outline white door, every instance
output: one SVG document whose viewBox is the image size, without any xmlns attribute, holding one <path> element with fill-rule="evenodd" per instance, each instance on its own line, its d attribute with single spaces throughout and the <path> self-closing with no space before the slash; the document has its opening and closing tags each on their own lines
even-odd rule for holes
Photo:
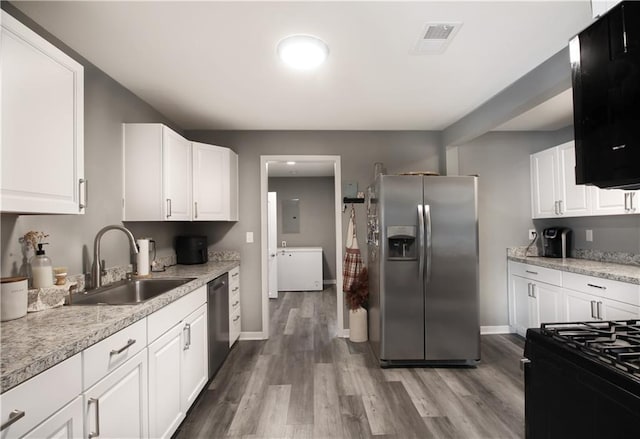
<svg viewBox="0 0 640 439">
<path fill-rule="evenodd" d="M 532 205 L 532 218 L 545 218 L 558 216 L 557 205 L 559 198 L 559 191 L 557 177 L 557 171 L 558 167 L 556 149 L 553 148 L 531 155 L 531 175 Z"/>
<path fill-rule="evenodd" d="M 511 325 L 516 332 L 521 335 L 524 336 L 529 325 L 530 313 L 530 286 L 531 282 L 527 279 L 520 277 L 521 276 L 510 275 L 511 309 Z"/>
<path fill-rule="evenodd" d="M 597 311 L 597 304 L 599 297 L 571 290 L 565 290 L 565 297 L 566 321 L 571 322 L 598 320 Z"/>
<path fill-rule="evenodd" d="M 558 209 L 563 216 L 584 216 L 590 214 L 590 201 L 588 187 L 585 185 L 577 185 L 575 177 L 575 167 L 576 163 L 575 156 L 575 146 L 573 141 L 572 141 L 557 147 L 558 155 L 560 178 L 560 205 Z"/>
<path fill-rule="evenodd" d="M 24 438 L 45 439 L 70 439 L 82 437 L 83 432 L 82 409 L 83 411 L 82 397 L 78 396 L 73 401 L 50 417 L 36 428 L 27 434 Z"/>
<path fill-rule="evenodd" d="M 191 152 L 191 143 L 178 134 L 163 126 L 163 170 L 164 176 L 163 181 L 164 187 L 165 219 L 171 221 L 187 221 L 191 220 L 192 177 L 191 170 L 192 165 Z"/>
<path fill-rule="evenodd" d="M 560 322 L 564 320 L 563 304 L 562 301 L 563 295 L 561 289 L 552 285 L 541 283 L 533 283 L 531 293 L 534 299 L 533 305 L 534 307 L 534 318 L 530 323 L 531 327 L 539 327 L 541 323 L 549 323 Z"/>
<path fill-rule="evenodd" d="M 148 425 L 148 414 L 147 405 L 148 401 L 147 386 L 147 350 L 146 348 L 108 375 L 84 393 L 84 406 L 85 432 L 101 438 L 142 438 L 147 437 Z"/>
<path fill-rule="evenodd" d="M 268 222 L 267 226 L 268 246 L 268 292 L 269 298 L 278 298 L 278 274 L 277 241 L 277 194 L 274 192 L 268 192 L 267 203 L 268 201 Z"/>
<path fill-rule="evenodd" d="M 182 323 L 183 335 L 186 339 L 182 344 L 182 364 L 181 368 L 182 386 L 182 395 L 183 411 L 186 413 L 189 408 L 195 401 L 201 390 L 208 380 L 207 319 L 207 303 L 203 305 L 187 317 Z"/>
<path fill-rule="evenodd" d="M 157 438 L 169 438 L 177 428 L 184 418 L 185 413 L 181 403 L 181 387 L 180 383 L 181 365 L 181 358 L 183 346 L 182 337 L 183 325 L 178 324 L 148 346 L 149 364 L 149 429 L 150 437 Z"/>
<path fill-rule="evenodd" d="M 227 220 L 230 216 L 229 207 L 230 203 L 229 199 L 230 193 L 229 182 L 229 149 L 221 147 L 193 142 L 193 179 L 194 219 L 206 221 L 215 220 Z"/>
</svg>

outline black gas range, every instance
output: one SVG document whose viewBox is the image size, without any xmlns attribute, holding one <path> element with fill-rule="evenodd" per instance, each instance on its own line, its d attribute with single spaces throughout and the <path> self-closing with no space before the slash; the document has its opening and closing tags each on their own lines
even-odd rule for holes
<svg viewBox="0 0 640 439">
<path fill-rule="evenodd" d="M 527 331 L 523 363 L 525 374 L 525 432 L 527 438 L 640 438 L 640 320 L 621 321 L 575 322 L 570 323 L 548 324 Z"/>
</svg>

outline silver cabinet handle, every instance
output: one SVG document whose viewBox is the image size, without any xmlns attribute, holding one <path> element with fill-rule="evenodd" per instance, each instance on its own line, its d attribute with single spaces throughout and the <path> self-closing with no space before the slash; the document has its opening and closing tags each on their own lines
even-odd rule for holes
<svg viewBox="0 0 640 439">
<path fill-rule="evenodd" d="M 532 298 L 536 298 L 536 284 L 532 284 L 531 289 L 531 296 Z"/>
<path fill-rule="evenodd" d="M 167 213 L 166 217 L 169 218 L 171 217 L 172 213 L 172 208 L 171 199 L 169 198 L 166 199 L 167 203 Z"/>
<path fill-rule="evenodd" d="M 233 322 L 235 322 L 239 320 L 240 318 L 239 314 L 238 316 L 236 316 L 233 320 Z"/>
<path fill-rule="evenodd" d="M 136 343 L 136 340 L 134 339 L 129 339 L 126 344 L 126 345 L 121 348 L 117 350 L 114 350 L 116 349 L 110 351 L 110 356 L 121 354 L 123 352 L 131 346 Z"/>
<path fill-rule="evenodd" d="M 195 218 L 198 218 L 198 202 L 196 202 L 198 201 L 194 202 Z"/>
<path fill-rule="evenodd" d="M 591 308 L 591 317 L 595 319 L 597 318 L 596 313 L 595 306 L 596 302 L 592 300 L 591 302 L 590 300 Z"/>
<path fill-rule="evenodd" d="M 538 272 L 527 270 L 525 270 L 525 272 L 530 274 L 537 275 L 538 275 Z"/>
<path fill-rule="evenodd" d="M 235 307 L 239 304 L 239 301 L 237 301 L 231 305 L 233 306 L 232 307 L 236 308 Z"/>
<path fill-rule="evenodd" d="M 528 294 L 527 292 L 529 298 L 530 296 L 531 298 L 531 285 L 533 284 L 529 283 L 528 284 Z"/>
<path fill-rule="evenodd" d="M 559 215 L 558 206 L 558 201 L 555 201 L 554 204 L 554 211 L 556 215 Z"/>
<path fill-rule="evenodd" d="M 79 197 L 82 201 L 79 202 L 79 209 L 83 209 L 87 207 L 88 195 L 88 180 L 86 179 L 79 179 Z M 84 184 L 84 191 L 82 191 L 82 188 Z"/>
<path fill-rule="evenodd" d="M 234 289 L 233 287 L 232 293 L 234 293 L 239 290 L 239 287 L 235 287 Z"/>
<path fill-rule="evenodd" d="M 595 284 L 587 283 L 587 286 L 594 288 L 601 289 L 601 290 L 605 290 L 608 289 L 604 286 L 597 285 Z"/>
<path fill-rule="evenodd" d="M 237 277 L 239 274 L 239 272 L 234 272 L 232 275 L 232 277 Z M 284 250 L 283 253 L 284 255 Z"/>
<path fill-rule="evenodd" d="M 558 206 L 559 214 L 562 215 L 563 215 L 563 200 L 559 200 L 558 202 Z"/>
<path fill-rule="evenodd" d="M 187 350 L 190 348 L 191 342 L 191 326 L 189 323 L 185 323 L 183 330 L 186 334 L 185 340 L 185 344 L 183 350 Z"/>
<path fill-rule="evenodd" d="M 527 358 L 521 358 L 520 361 L 520 370 L 523 371 L 526 366 L 527 365 L 531 363 L 531 362 L 532 361 Z"/>
<path fill-rule="evenodd" d="M 636 210 L 635 206 L 634 205 L 634 198 L 636 194 L 634 192 L 630 192 L 629 195 L 629 211 L 631 212 L 635 212 Z"/>
<path fill-rule="evenodd" d="M 629 192 L 625 192 L 624 195 L 624 208 L 625 212 L 629 212 L 629 208 L 628 204 L 629 194 L 630 194 Z"/>
<path fill-rule="evenodd" d="M 96 431 L 88 434 L 88 438 L 91 439 L 100 435 L 100 426 L 99 405 L 99 399 L 97 398 L 89 398 L 88 402 L 88 406 L 89 406 L 93 403 L 97 404 L 96 405 Z"/>
<path fill-rule="evenodd" d="M 15 409 L 10 412 L 8 421 L 1 425 L 0 426 L 0 431 L 4 430 L 25 416 L 26 413 L 27 412 Z"/>
<path fill-rule="evenodd" d="M 598 301 L 596 305 L 597 305 L 597 318 L 601 320 L 603 319 L 602 312 L 602 302 L 600 301 Z"/>
</svg>

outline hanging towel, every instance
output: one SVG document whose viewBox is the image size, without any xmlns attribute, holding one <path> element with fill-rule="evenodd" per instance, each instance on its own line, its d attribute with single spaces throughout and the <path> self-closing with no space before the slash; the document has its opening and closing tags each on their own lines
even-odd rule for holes
<svg viewBox="0 0 640 439">
<path fill-rule="evenodd" d="M 352 205 L 351 210 L 350 218 L 348 226 L 346 244 L 346 249 L 343 267 L 343 291 L 348 292 L 357 278 L 363 266 L 362 257 L 358 245 L 356 233 L 355 216 L 355 210 Z"/>
</svg>

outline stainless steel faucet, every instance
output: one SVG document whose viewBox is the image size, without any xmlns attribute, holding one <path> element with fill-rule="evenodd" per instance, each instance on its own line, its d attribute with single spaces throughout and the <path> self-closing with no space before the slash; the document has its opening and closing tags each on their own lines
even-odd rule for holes
<svg viewBox="0 0 640 439">
<path fill-rule="evenodd" d="M 102 286 L 102 282 L 101 277 L 102 271 L 100 255 L 100 244 L 102 236 L 109 230 L 120 230 L 128 237 L 131 254 L 138 254 L 138 248 L 135 239 L 131 231 L 124 227 L 116 225 L 108 225 L 101 229 L 97 234 L 94 241 L 94 259 L 92 267 L 91 278 L 92 288 L 98 288 Z"/>
</svg>

